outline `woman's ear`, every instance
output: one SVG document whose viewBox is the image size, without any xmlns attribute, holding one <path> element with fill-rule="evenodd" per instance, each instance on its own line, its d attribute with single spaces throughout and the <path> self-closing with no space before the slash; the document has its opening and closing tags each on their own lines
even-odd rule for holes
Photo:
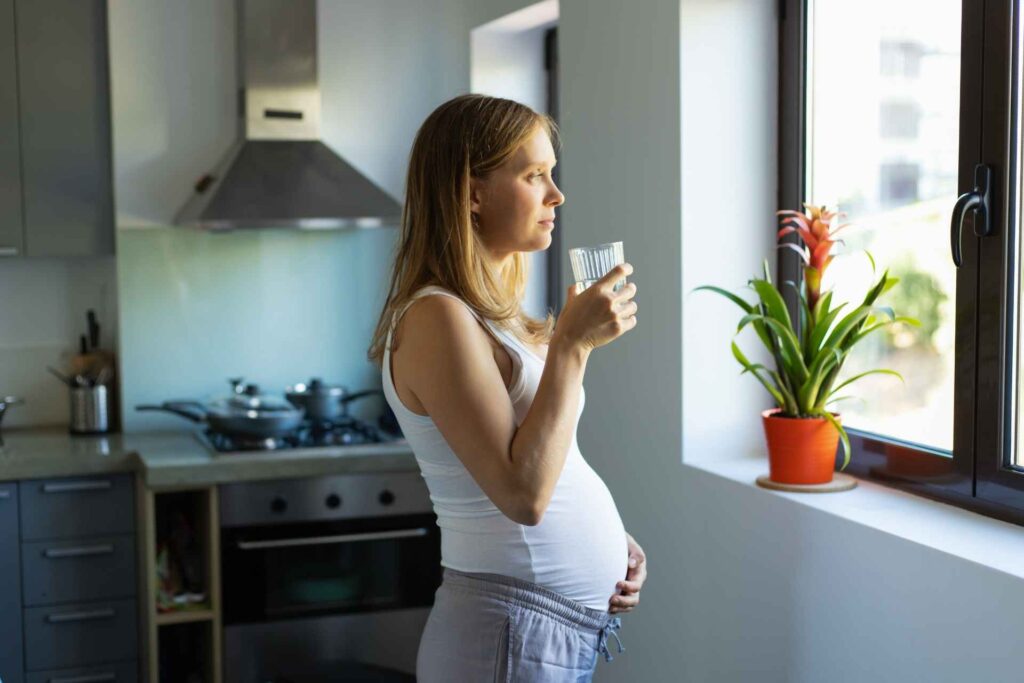
<svg viewBox="0 0 1024 683">
<path fill-rule="evenodd" d="M 482 208 L 483 201 L 485 196 L 485 183 L 479 179 L 470 177 L 470 211 L 478 214 Z"/>
</svg>

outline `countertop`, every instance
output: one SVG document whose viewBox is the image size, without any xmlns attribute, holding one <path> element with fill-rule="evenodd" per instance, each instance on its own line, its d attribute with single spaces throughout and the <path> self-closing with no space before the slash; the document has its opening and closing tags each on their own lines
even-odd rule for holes
<svg viewBox="0 0 1024 683">
<path fill-rule="evenodd" d="M 0 481 L 23 479 L 78 476 L 102 473 L 139 472 L 150 488 L 177 488 L 198 487 L 238 481 L 287 478 L 349 473 L 414 471 L 418 469 L 410 448 L 405 440 L 374 444 L 279 452 L 268 451 L 234 455 L 215 455 L 190 431 L 149 432 L 100 436 L 71 436 L 64 427 L 9 429 L 0 433 L 4 444 L 0 448 Z"/>
</svg>

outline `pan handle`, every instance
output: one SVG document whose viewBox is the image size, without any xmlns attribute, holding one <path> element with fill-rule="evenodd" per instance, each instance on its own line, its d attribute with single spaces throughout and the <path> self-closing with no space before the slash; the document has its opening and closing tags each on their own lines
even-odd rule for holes
<svg viewBox="0 0 1024 683">
<path fill-rule="evenodd" d="M 186 418 L 194 422 L 201 423 L 206 422 L 206 411 L 202 404 L 192 401 L 169 401 L 159 405 L 138 405 L 134 408 L 139 411 L 156 411 L 169 412 Z"/>
<path fill-rule="evenodd" d="M 383 390 L 371 389 L 369 390 L 365 390 L 352 393 L 342 397 L 339 400 L 343 405 L 358 399 L 373 395 L 383 395 Z"/>
</svg>

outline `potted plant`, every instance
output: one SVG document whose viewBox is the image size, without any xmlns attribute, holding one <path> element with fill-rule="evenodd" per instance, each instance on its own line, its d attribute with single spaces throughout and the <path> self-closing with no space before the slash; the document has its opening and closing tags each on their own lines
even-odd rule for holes
<svg viewBox="0 0 1024 683">
<path fill-rule="evenodd" d="M 798 320 L 791 319 L 783 294 L 775 285 L 765 260 L 763 277 L 755 277 L 747 283 L 757 296 L 754 304 L 733 293 L 710 285 L 695 289 L 716 292 L 738 305 L 743 311 L 736 333 L 751 325 L 773 360 L 775 369 L 750 361 L 733 340 L 731 353 L 743 368 L 742 374 L 751 373 L 771 395 L 777 407 L 761 413 L 769 454 L 770 480 L 787 484 L 822 484 L 832 481 L 837 446 L 841 438 L 844 456 L 841 469 L 845 469 L 850 459 L 850 442 L 838 413 L 830 411 L 830 405 L 845 398 L 838 393 L 866 375 L 887 374 L 903 378 L 891 369 L 873 369 L 836 383 L 850 351 L 870 333 L 898 322 L 919 325 L 915 319 L 897 316 L 891 308 L 877 305 L 876 300 L 899 282 L 886 271 L 869 289 L 860 304 L 848 311 L 846 302 L 833 306 L 833 291 L 821 292 L 822 277 L 832 260 L 836 234 L 849 224 L 831 227 L 838 214 L 821 207 L 804 204 L 805 211 L 778 211 L 780 225 L 777 240 L 795 232 L 802 244 L 780 243 L 777 247 L 796 250 L 803 262 L 801 282 L 784 282 L 799 299 Z M 874 259 L 866 252 L 875 273 Z"/>
</svg>

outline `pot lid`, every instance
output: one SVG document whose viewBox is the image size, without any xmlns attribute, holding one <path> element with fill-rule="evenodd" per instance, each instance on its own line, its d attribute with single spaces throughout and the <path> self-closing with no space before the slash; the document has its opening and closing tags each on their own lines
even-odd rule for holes
<svg viewBox="0 0 1024 683">
<path fill-rule="evenodd" d="M 342 397 L 346 395 L 348 391 L 343 385 L 332 385 L 326 384 L 319 378 L 313 378 L 307 383 L 299 383 L 286 389 L 287 395 Z"/>
<path fill-rule="evenodd" d="M 251 383 L 243 384 L 240 378 L 228 380 L 232 384 L 233 392 L 230 396 L 212 401 L 209 405 L 209 409 L 219 413 L 240 416 L 256 417 L 268 413 L 293 413 L 298 410 L 295 406 L 282 398 L 277 396 L 261 394 L 258 385 Z"/>
</svg>

